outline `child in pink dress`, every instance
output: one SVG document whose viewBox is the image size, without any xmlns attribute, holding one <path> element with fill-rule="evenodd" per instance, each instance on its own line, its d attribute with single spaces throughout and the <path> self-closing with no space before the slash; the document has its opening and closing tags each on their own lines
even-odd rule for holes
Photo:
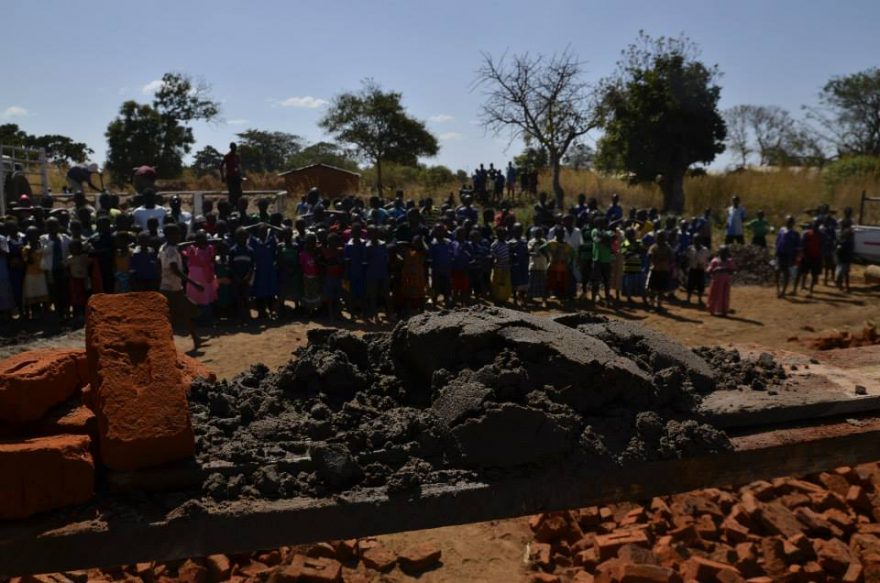
<svg viewBox="0 0 880 583">
<path fill-rule="evenodd" d="M 214 245 L 208 243 L 207 236 L 204 231 L 198 231 L 195 236 L 194 244 L 190 245 L 183 249 L 182 254 L 186 262 L 189 277 L 192 281 L 201 285 L 201 290 L 188 282 L 186 292 L 188 298 L 200 308 L 204 316 L 217 298 L 217 286 L 214 267 L 216 252 Z"/>
<path fill-rule="evenodd" d="M 726 246 L 722 246 L 719 250 L 718 256 L 710 262 L 707 272 L 711 277 L 711 282 L 707 307 L 709 313 L 715 316 L 727 316 L 730 306 L 730 295 L 732 276 L 735 270 L 735 265 L 730 256 L 730 251 Z"/>
</svg>

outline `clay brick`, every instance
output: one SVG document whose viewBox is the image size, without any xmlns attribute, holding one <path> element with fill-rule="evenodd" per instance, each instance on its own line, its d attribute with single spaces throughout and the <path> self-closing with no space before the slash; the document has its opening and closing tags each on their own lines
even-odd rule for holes
<svg viewBox="0 0 880 583">
<path fill-rule="evenodd" d="M 391 571 L 396 563 L 396 558 L 393 553 L 381 546 L 377 546 L 366 550 L 361 554 L 361 558 L 365 566 L 371 569 L 383 572 Z"/>
<path fill-rule="evenodd" d="M 624 563 L 620 567 L 616 574 L 618 583 L 680 583 L 681 579 L 680 575 L 670 568 L 652 564 L 642 564 Z"/>
<path fill-rule="evenodd" d="M 349 561 L 355 558 L 357 555 L 358 550 L 357 539 L 350 539 L 346 540 L 336 541 L 333 544 L 337 559 L 343 562 Z"/>
<path fill-rule="evenodd" d="M 859 583 L 862 581 L 863 573 L 863 568 L 860 564 L 856 563 L 851 563 L 845 573 L 841 579 L 841 583 Z"/>
<path fill-rule="evenodd" d="M 672 567 L 677 565 L 682 562 L 690 556 L 686 546 L 680 543 L 676 543 L 671 536 L 662 536 L 655 544 L 652 550 L 652 554 L 654 555 L 661 566 Z"/>
<path fill-rule="evenodd" d="M 594 506 L 594 507 L 583 508 L 578 511 L 577 519 L 582 530 L 587 531 L 600 524 L 601 520 L 599 512 L 599 508 Z"/>
<path fill-rule="evenodd" d="M 699 537 L 705 540 L 717 540 L 719 536 L 719 530 L 711 515 L 707 514 L 704 514 L 699 516 L 694 526 Z"/>
<path fill-rule="evenodd" d="M 764 569 L 767 574 L 775 578 L 779 578 L 786 571 L 787 565 L 784 555 L 782 540 L 776 537 L 767 537 L 760 540 L 760 545 L 761 553 L 763 560 Z"/>
<path fill-rule="evenodd" d="M 331 543 L 323 542 L 312 545 L 305 554 L 310 557 L 316 557 L 337 558 L 337 553 L 336 548 Z"/>
<path fill-rule="evenodd" d="M 723 570 L 716 575 L 716 580 L 720 583 L 745 583 L 745 578 L 739 573 L 735 571 Z"/>
<path fill-rule="evenodd" d="M 340 583 L 342 579 L 342 565 L 336 560 L 324 557 L 309 557 L 299 554 L 295 554 L 290 565 L 276 570 L 269 579 L 270 582 L 281 583 Z"/>
<path fill-rule="evenodd" d="M 721 529 L 721 533 L 728 543 L 733 544 L 744 542 L 748 539 L 749 534 L 749 530 L 734 520 L 729 517 L 722 522 Z"/>
<path fill-rule="evenodd" d="M 205 560 L 206 566 L 208 570 L 209 580 L 213 583 L 224 581 L 229 578 L 231 571 L 231 564 L 229 559 L 226 555 L 218 554 L 208 556 Z"/>
<path fill-rule="evenodd" d="M 68 434 L 87 435 L 94 440 L 98 440 L 97 420 L 95 415 L 89 407 L 72 400 L 49 411 L 30 431 L 33 435 L 51 435 Z"/>
<path fill-rule="evenodd" d="M 843 575 L 847 570 L 850 564 L 856 560 L 851 551 L 845 544 L 838 539 L 832 539 L 828 540 L 816 539 L 813 543 L 818 562 L 827 573 L 837 575 Z"/>
<path fill-rule="evenodd" d="M 697 556 L 692 556 L 682 565 L 681 574 L 684 579 L 693 579 L 701 582 L 706 582 L 717 581 L 721 572 L 728 571 L 732 575 L 740 575 L 736 568 L 731 565 L 714 561 Z"/>
<path fill-rule="evenodd" d="M 540 572 L 532 574 L 530 581 L 533 583 L 561 583 L 561 580 L 559 576 L 547 573 Z"/>
<path fill-rule="evenodd" d="M 803 566 L 803 574 L 808 581 L 813 581 L 817 582 L 825 580 L 825 573 L 821 566 L 816 561 L 808 561 Z"/>
<path fill-rule="evenodd" d="M 832 525 L 825 517 L 809 508 L 801 507 L 794 511 L 795 515 L 798 519 L 805 527 L 808 533 L 812 535 L 825 536 L 831 532 Z"/>
<path fill-rule="evenodd" d="M 182 381 L 182 385 L 188 394 L 193 380 L 197 378 L 204 378 L 213 383 L 217 380 L 216 374 L 205 365 L 199 361 L 185 354 L 178 354 L 177 359 L 178 368 L 180 372 Z"/>
<path fill-rule="evenodd" d="M 40 419 L 51 407 L 67 400 L 84 384 L 80 376 L 82 354 L 82 350 L 35 350 L 21 353 L 0 361 L 0 420 L 15 424 L 20 424 Z"/>
<path fill-rule="evenodd" d="M 597 535 L 595 538 L 595 547 L 597 556 L 600 562 L 614 557 L 622 546 L 629 544 L 645 546 L 649 546 L 649 541 L 645 532 L 641 530 L 626 530 L 604 535 Z"/>
<path fill-rule="evenodd" d="M 258 561 L 251 561 L 246 564 L 239 567 L 237 565 L 238 573 L 250 579 L 262 578 L 272 570 L 272 568 Z"/>
<path fill-rule="evenodd" d="M 763 572 L 759 566 L 758 559 L 757 549 L 754 543 L 750 542 L 744 542 L 736 545 L 735 549 L 736 557 L 735 566 L 744 577 L 753 577 L 760 576 Z"/>
<path fill-rule="evenodd" d="M 13 442 L 0 442 L 0 515 L 0 520 L 24 518 L 36 513 L 85 502 L 94 495 L 95 470 L 90 448 L 89 436 L 73 435 L 60 435 Z"/>
<path fill-rule="evenodd" d="M 182 566 L 178 568 L 178 581 L 181 583 L 207 583 L 208 579 L 208 569 L 192 560 L 187 560 Z"/>
<path fill-rule="evenodd" d="M 282 558 L 281 552 L 277 549 L 269 551 L 260 553 L 256 556 L 256 560 L 270 567 L 278 566 L 281 562 Z"/>
<path fill-rule="evenodd" d="M 552 514 L 542 514 L 538 516 L 534 523 L 530 520 L 530 525 L 535 534 L 535 538 L 540 542 L 546 542 L 550 543 L 555 542 L 567 536 L 569 530 L 569 526 L 565 518 L 562 514 L 554 513 Z"/>
<path fill-rule="evenodd" d="M 853 485 L 848 488 L 845 498 L 847 504 L 856 511 L 868 514 L 872 511 L 872 504 L 869 496 L 863 487 L 857 485 Z"/>
<path fill-rule="evenodd" d="M 398 563 L 402 570 L 412 573 L 420 573 L 433 568 L 439 564 L 442 556 L 442 552 L 440 548 L 430 543 L 421 543 L 413 545 L 407 547 L 398 553 Z"/>
<path fill-rule="evenodd" d="M 804 529 L 804 525 L 800 522 L 794 513 L 779 502 L 770 502 L 761 506 L 760 513 L 760 521 L 769 534 L 776 534 L 788 537 L 803 533 Z"/>
<path fill-rule="evenodd" d="M 841 496 L 846 496 L 848 490 L 850 485 L 846 478 L 838 474 L 834 473 L 822 472 L 818 477 L 818 481 L 827 489 Z"/>
<path fill-rule="evenodd" d="M 551 545 L 548 543 L 535 542 L 530 544 L 529 549 L 529 559 L 534 562 L 537 566 L 548 570 L 552 565 L 551 552 L 552 552 Z"/>
<path fill-rule="evenodd" d="M 856 527 L 852 517 L 849 513 L 834 508 L 823 511 L 823 516 L 834 526 L 840 529 L 845 534 L 849 534 L 853 532 Z"/>
<path fill-rule="evenodd" d="M 585 571 L 578 571 L 571 580 L 571 583 L 594 583 L 594 579 L 593 575 Z"/>
<path fill-rule="evenodd" d="M 644 547 L 631 544 L 626 544 L 619 548 L 617 552 L 617 557 L 623 561 L 628 563 L 643 564 L 658 564 L 658 562 L 650 550 Z"/>
<path fill-rule="evenodd" d="M 747 579 L 745 583 L 774 583 L 774 581 L 771 577 L 763 576 L 760 576 Z"/>
<path fill-rule="evenodd" d="M 89 300 L 86 327 L 87 352 L 91 374 L 91 384 L 100 437 L 100 450 L 103 463 L 114 470 L 132 470 L 190 457 L 194 454 L 194 439 L 170 324 L 167 301 L 160 293 L 148 292 L 125 294 L 97 294 Z"/>
<path fill-rule="evenodd" d="M 599 562 L 594 548 L 590 548 L 576 553 L 574 557 L 574 565 L 590 570 L 594 569 Z"/>
</svg>

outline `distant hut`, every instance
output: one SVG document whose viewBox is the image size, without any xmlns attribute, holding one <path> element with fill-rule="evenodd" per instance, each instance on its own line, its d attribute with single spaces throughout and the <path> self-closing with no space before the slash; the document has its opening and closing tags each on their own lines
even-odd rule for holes
<svg viewBox="0 0 880 583">
<path fill-rule="evenodd" d="M 323 196 L 330 198 L 337 198 L 347 194 L 358 194 L 361 174 L 322 163 L 318 163 L 300 168 L 289 170 L 278 175 L 284 178 L 288 193 L 296 195 L 306 193 L 311 187 L 317 187 Z"/>
</svg>

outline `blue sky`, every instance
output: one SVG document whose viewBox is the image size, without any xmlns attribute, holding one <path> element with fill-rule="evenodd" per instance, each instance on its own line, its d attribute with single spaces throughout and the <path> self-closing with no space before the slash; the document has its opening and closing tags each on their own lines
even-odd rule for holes
<svg viewBox="0 0 880 583">
<path fill-rule="evenodd" d="M 470 170 L 481 162 L 502 164 L 520 151 L 521 145 L 487 133 L 476 124 L 482 95 L 471 88 L 482 52 L 552 53 L 569 47 L 586 62 L 586 78 L 594 81 L 612 72 L 621 51 L 643 29 L 653 36 L 686 34 L 700 46 L 704 61 L 721 66 L 722 107 L 744 103 L 781 105 L 799 116 L 801 104 L 814 104 L 819 87 L 831 76 L 850 73 L 880 64 L 880 3 L 876 0 L 825 2 L 742 0 L 736 2 L 657 0 L 607 2 L 551 0 L 465 1 L 225 1 L 200 2 L 183 0 L 134 3 L 116 0 L 3 0 L 2 11 L 5 64 L 0 96 L 0 123 L 14 122 L 30 133 L 64 133 L 95 148 L 95 161 L 102 162 L 105 151 L 104 131 L 124 100 L 150 101 L 149 85 L 167 71 L 180 71 L 206 79 L 223 108 L 222 123 L 195 125 L 196 149 L 210 143 L 222 151 L 237 132 L 247 128 L 292 132 L 313 141 L 327 138 L 317 126 L 325 102 L 341 91 L 358 88 L 361 80 L 368 77 L 404 94 L 404 104 L 440 138 L 441 154 L 427 162 Z"/>
</svg>

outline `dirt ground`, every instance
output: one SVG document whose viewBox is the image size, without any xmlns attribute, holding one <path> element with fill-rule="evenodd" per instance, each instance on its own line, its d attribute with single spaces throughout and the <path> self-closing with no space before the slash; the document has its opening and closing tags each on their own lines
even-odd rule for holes
<svg viewBox="0 0 880 583">
<path fill-rule="evenodd" d="M 597 311 L 636 321 L 661 331 L 688 345 L 724 345 L 732 343 L 754 343 L 773 348 L 804 352 L 809 350 L 793 338 L 810 336 L 827 329 L 861 329 L 865 321 L 880 318 L 880 286 L 865 286 L 855 277 L 853 293 L 847 295 L 836 290 L 819 286 L 813 298 L 800 297 L 779 300 L 772 287 L 733 287 L 732 306 L 736 312 L 725 318 L 712 317 L 694 305 L 669 304 L 667 314 L 648 313 L 640 307 L 612 311 L 599 306 Z M 449 583 L 461 581 L 490 582 L 524 580 L 526 544 L 532 539 L 524 518 L 381 536 L 380 540 L 394 551 L 416 542 L 433 542 L 443 550 L 443 566 L 418 578 L 422 583 Z M 274 368 L 289 360 L 293 351 L 306 343 L 306 333 L 309 329 L 328 325 L 325 320 L 308 322 L 301 321 L 256 323 L 243 327 L 214 330 L 220 334 L 210 338 L 198 352 L 191 353 L 214 370 L 221 377 L 231 377 L 258 361 Z M 28 348 L 50 346 L 82 346 L 84 338 L 81 330 L 70 334 L 23 345 L 10 346 L 0 349 L 0 357 Z M 391 329 L 392 324 L 370 325 L 338 319 L 335 326 L 360 331 Z M 375 576 L 377 581 L 400 582 L 417 580 L 396 570 L 388 574 Z M 191 341 L 178 335 L 176 340 L 180 351 L 191 350 Z M 535 312 L 550 315 L 559 312 L 551 306 L 551 310 Z M 588 310 L 587 304 L 576 307 Z"/>
</svg>

